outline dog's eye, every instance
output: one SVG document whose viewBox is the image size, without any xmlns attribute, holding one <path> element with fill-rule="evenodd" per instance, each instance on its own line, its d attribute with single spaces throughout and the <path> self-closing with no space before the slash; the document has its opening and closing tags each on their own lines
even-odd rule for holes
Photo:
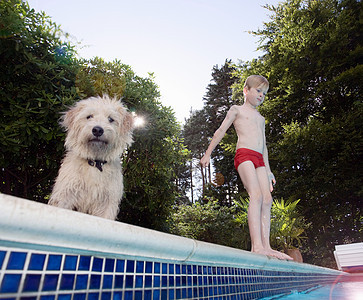
<svg viewBox="0 0 363 300">
<path fill-rule="evenodd" d="M 110 123 L 114 122 L 114 119 L 110 117 L 108 117 L 108 119 Z"/>
<path fill-rule="evenodd" d="M 89 119 L 93 118 L 93 115 L 89 115 L 88 114 L 87 119 Z"/>
</svg>

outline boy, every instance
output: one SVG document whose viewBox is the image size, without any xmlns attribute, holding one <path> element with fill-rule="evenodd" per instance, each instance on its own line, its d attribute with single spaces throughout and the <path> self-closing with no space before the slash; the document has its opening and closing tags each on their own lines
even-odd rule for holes
<svg viewBox="0 0 363 300">
<path fill-rule="evenodd" d="M 258 75 L 251 75 L 246 80 L 243 90 L 245 99 L 244 104 L 240 106 L 234 105 L 230 108 L 224 120 L 221 125 L 216 131 L 210 144 L 205 154 L 199 162 L 204 167 L 208 167 L 211 154 L 214 149 L 219 143 L 225 134 L 227 130 L 233 123 L 238 137 L 235 159 L 235 166 L 247 192 L 249 193 L 250 201 L 248 211 L 248 222 L 252 245 L 251 250 L 253 252 L 278 258 L 292 260 L 290 256 L 272 249 L 269 242 L 270 230 L 270 213 L 272 201 L 271 193 L 276 182 L 269 166 L 265 135 L 265 120 L 256 109 L 262 103 L 269 87 L 269 83 L 265 77 Z"/>
</svg>

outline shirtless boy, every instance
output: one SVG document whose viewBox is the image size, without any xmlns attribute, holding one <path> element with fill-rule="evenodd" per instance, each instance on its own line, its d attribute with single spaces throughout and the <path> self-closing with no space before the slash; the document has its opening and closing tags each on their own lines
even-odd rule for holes
<svg viewBox="0 0 363 300">
<path fill-rule="evenodd" d="M 234 105 L 230 108 L 221 126 L 217 129 L 205 154 L 199 162 L 204 168 L 209 165 L 211 153 L 224 136 L 228 128 L 233 124 L 238 137 L 235 159 L 235 166 L 244 185 L 249 195 L 248 222 L 252 245 L 251 250 L 253 252 L 282 259 L 292 260 L 291 257 L 281 252 L 274 250 L 270 247 L 270 214 L 272 202 L 272 194 L 273 186 L 276 182 L 269 166 L 265 135 L 265 120 L 257 110 L 257 106 L 261 105 L 268 90 L 269 86 L 267 79 L 259 75 L 251 75 L 247 79 L 243 88 L 245 103 L 240 106 Z"/>
</svg>

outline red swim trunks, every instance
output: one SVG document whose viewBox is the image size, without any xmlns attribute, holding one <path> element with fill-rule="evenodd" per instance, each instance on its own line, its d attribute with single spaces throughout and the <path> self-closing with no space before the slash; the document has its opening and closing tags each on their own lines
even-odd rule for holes
<svg viewBox="0 0 363 300">
<path fill-rule="evenodd" d="M 265 166 L 263 159 L 263 155 L 261 153 L 245 148 L 241 148 L 237 149 L 236 154 L 234 159 L 234 163 L 236 170 L 238 170 L 238 166 L 242 163 L 246 161 L 250 161 L 254 164 L 255 168 L 261 167 Z"/>
</svg>

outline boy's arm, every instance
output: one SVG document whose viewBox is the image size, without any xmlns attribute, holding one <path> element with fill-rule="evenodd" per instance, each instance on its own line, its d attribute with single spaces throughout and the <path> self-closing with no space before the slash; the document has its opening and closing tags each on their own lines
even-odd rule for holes
<svg viewBox="0 0 363 300">
<path fill-rule="evenodd" d="M 236 118 L 238 111 L 236 106 L 234 105 L 228 111 L 226 116 L 221 125 L 215 132 L 208 148 L 205 153 L 205 154 L 200 161 L 200 163 L 202 167 L 206 167 L 209 165 L 211 153 L 223 138 L 226 132 Z"/>
<path fill-rule="evenodd" d="M 270 184 L 270 190 L 272 193 L 273 189 L 273 185 L 276 184 L 276 181 L 274 176 L 272 172 L 271 171 L 269 163 L 267 145 L 266 146 L 265 128 L 265 123 L 264 123 L 263 128 L 264 147 L 263 153 L 263 157 L 266 169 L 266 170 Z M 265 122 L 265 119 L 262 121 Z"/>
</svg>

